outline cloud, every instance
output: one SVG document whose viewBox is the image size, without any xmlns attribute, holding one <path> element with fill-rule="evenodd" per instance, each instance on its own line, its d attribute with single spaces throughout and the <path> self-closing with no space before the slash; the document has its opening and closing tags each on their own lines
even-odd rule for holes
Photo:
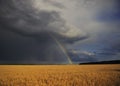
<svg viewBox="0 0 120 86">
<path fill-rule="evenodd" d="M 53 6 L 61 9 L 65 7 L 63 4 L 58 1 L 54 0 L 41 0 L 47 4 L 51 4 Z"/>
<path fill-rule="evenodd" d="M 51 36 L 51 33 L 57 40 L 57 41 L 61 43 L 65 50 L 72 48 L 72 49 L 79 48 L 83 51 L 96 52 L 99 50 L 104 53 L 104 51 L 106 52 L 108 48 L 112 48 L 114 46 L 118 46 L 112 49 L 117 53 L 115 54 L 119 53 L 118 45 L 120 44 L 119 40 L 119 28 L 120 24 L 119 17 L 119 0 L 65 0 L 58 0 L 60 1 L 54 0 L 19 0 L 21 1 L 15 0 L 10 0 L 8 1 L 4 0 L 0 0 L 0 28 L 1 34 L 0 38 L 2 43 L 0 44 L 1 48 L 1 52 L 2 54 L 3 49 L 5 53 L 11 51 L 12 52 L 7 54 L 11 57 L 19 56 L 19 55 L 25 59 L 25 57 L 30 57 L 32 61 L 33 60 L 41 59 L 45 61 L 45 59 L 56 61 L 54 60 L 57 55 L 54 56 L 53 51 L 59 52 L 59 58 L 61 58 L 62 57 L 63 53 L 58 46 L 55 41 Z M 90 53 L 86 52 L 81 52 L 81 53 L 86 55 L 83 57 L 90 55 Z M 51 51 L 47 56 L 46 57 L 46 52 L 49 52 L 47 51 Z M 24 52 L 25 48 L 28 53 L 22 53 Z M 1 56 L 9 57 L 4 54 L 3 56 L 1 53 Z M 5 48 L 7 42 L 9 45 Z M 12 44 L 17 45 L 12 47 L 11 46 Z M 15 55 L 10 53 L 16 52 Z M 67 60 L 62 58 L 65 62 Z M 40 51 L 42 53 L 37 53 Z M 21 46 L 21 48 L 19 47 L 17 46 Z M 7 48 L 10 47 L 9 49 Z M 50 56 L 49 58 L 47 57 Z"/>
<path fill-rule="evenodd" d="M 22 1 L 12 0 L 7 1 L 1 0 L 0 7 L 0 34 L 1 32 L 0 39 L 1 43 L 0 44 L 0 60 L 1 62 L 10 64 L 13 63 L 13 64 L 20 63 L 34 63 L 32 64 L 41 63 L 69 63 L 65 54 L 66 48 L 66 46 L 65 45 L 70 42 L 73 42 L 79 40 L 85 39 L 86 35 L 86 34 L 81 32 L 81 30 L 70 24 L 61 16 L 61 10 L 64 8 L 61 8 L 62 4 L 60 5 L 59 3 L 55 2 L 45 2 L 41 0 L 26 0 Z M 60 41 L 63 48 L 64 47 L 65 50 L 63 52 L 60 47 L 56 41 L 57 40 L 60 45 Z M 59 7 L 56 6 L 56 4 L 59 4 Z M 48 7 L 45 6 L 48 5 Z M 73 31 L 74 33 L 74 34 L 72 33 Z"/>
<path fill-rule="evenodd" d="M 91 52 L 79 50 L 69 50 L 68 53 L 71 57 L 71 59 L 74 60 L 72 61 L 76 63 L 76 62 L 80 63 L 87 62 L 91 62 L 92 61 L 93 62 L 98 60 L 95 56 L 95 54 Z"/>
<path fill-rule="evenodd" d="M 41 0 L 38 1 L 38 0 L 33 1 L 33 0 L 30 1 L 26 0 L 24 2 L 22 1 L 18 2 L 15 0 L 14 1 L 13 3 L 12 1 L 9 3 L 14 5 L 10 5 L 12 6 L 10 8 L 9 5 L 6 4 L 6 2 L 1 3 L 1 8 L 4 8 L 2 9 L 1 10 L 1 20 L 5 25 L 7 22 L 7 25 L 11 26 L 11 27 L 16 29 L 17 30 L 23 31 L 27 33 L 35 33 L 39 32 L 37 33 L 44 31 L 50 31 L 58 34 L 61 35 L 71 38 L 77 37 L 81 37 L 82 35 L 80 29 L 75 28 L 71 27 L 71 25 L 67 23 L 67 21 L 63 18 L 61 18 L 61 16 L 59 12 L 57 12 L 57 10 L 60 11 L 56 8 L 58 7 L 53 7 L 52 5 L 48 5 L 47 7 L 43 5 L 46 5 L 46 3 Z M 73 31 L 74 31 L 74 35 L 70 32 Z"/>
<path fill-rule="evenodd" d="M 86 51 L 74 50 L 69 51 L 74 54 L 84 54 L 90 56 L 94 56 L 96 54 Z"/>
<path fill-rule="evenodd" d="M 119 7 L 120 5 L 118 0 L 78 0 L 74 1 L 78 3 L 76 3 L 76 8 L 74 9 L 78 8 L 77 13 L 79 15 L 75 15 L 74 19 L 73 17 L 74 25 L 75 25 L 82 30 L 83 30 L 89 34 L 89 35 L 88 39 L 81 41 L 77 44 L 74 45 L 74 49 L 75 48 L 83 50 L 87 50 L 93 52 L 95 51 L 96 53 L 98 52 L 102 52 L 102 53 L 96 56 L 99 60 L 108 60 L 113 58 L 114 57 L 115 59 L 119 59 L 118 54 L 120 52 L 119 49 L 120 40 L 119 36 L 120 30 L 119 31 L 120 23 L 120 14 Z M 112 46 L 118 46 L 116 47 L 112 48 L 114 47 Z M 105 53 L 107 55 L 102 55 Z"/>
</svg>

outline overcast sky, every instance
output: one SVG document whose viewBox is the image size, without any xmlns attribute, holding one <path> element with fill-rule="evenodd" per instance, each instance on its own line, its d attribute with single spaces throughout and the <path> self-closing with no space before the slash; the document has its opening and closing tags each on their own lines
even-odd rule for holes
<svg viewBox="0 0 120 86">
<path fill-rule="evenodd" d="M 120 29 L 119 31 L 120 23 L 120 9 L 119 11 L 120 5 L 120 1 L 118 0 L 0 0 L 0 63 L 4 63 L 9 64 L 9 63 L 16 64 L 39 64 L 44 63 L 48 64 L 61 63 L 70 63 L 70 59 L 73 62 L 86 62 L 91 61 L 112 60 L 116 60 L 120 59 Z"/>
</svg>

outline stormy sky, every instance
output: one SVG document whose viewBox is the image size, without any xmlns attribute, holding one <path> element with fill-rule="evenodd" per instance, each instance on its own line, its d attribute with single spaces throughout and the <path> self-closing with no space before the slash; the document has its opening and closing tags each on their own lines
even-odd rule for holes
<svg viewBox="0 0 120 86">
<path fill-rule="evenodd" d="M 116 60 L 120 59 L 120 29 L 119 31 L 120 23 L 120 1 L 118 0 L 0 0 L 0 64 L 64 64 L 72 62 L 74 63 L 79 62 L 99 61 L 108 60 Z"/>
</svg>

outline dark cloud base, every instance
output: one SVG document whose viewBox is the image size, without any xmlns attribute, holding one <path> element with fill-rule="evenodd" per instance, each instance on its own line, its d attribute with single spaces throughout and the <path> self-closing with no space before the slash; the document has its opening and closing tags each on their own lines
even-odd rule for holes
<svg viewBox="0 0 120 86">
<path fill-rule="evenodd" d="M 35 37 L 30 37 L 22 36 L 16 33 L 9 31 L 1 29 L 0 30 L 0 63 L 13 64 L 19 64 L 17 63 L 24 64 L 32 64 L 47 63 L 51 64 L 54 63 L 52 64 L 60 63 L 58 64 L 63 63 L 69 63 L 66 56 L 65 56 L 63 52 L 57 44 L 53 38 L 51 38 L 49 34 L 45 33 L 40 33 L 39 36 L 34 38 Z"/>
</svg>

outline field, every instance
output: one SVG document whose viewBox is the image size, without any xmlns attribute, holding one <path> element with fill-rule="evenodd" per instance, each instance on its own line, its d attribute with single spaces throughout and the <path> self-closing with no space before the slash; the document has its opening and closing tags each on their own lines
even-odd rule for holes
<svg viewBox="0 0 120 86">
<path fill-rule="evenodd" d="M 0 86 L 120 86 L 120 64 L 116 65 L 0 65 Z"/>
</svg>

